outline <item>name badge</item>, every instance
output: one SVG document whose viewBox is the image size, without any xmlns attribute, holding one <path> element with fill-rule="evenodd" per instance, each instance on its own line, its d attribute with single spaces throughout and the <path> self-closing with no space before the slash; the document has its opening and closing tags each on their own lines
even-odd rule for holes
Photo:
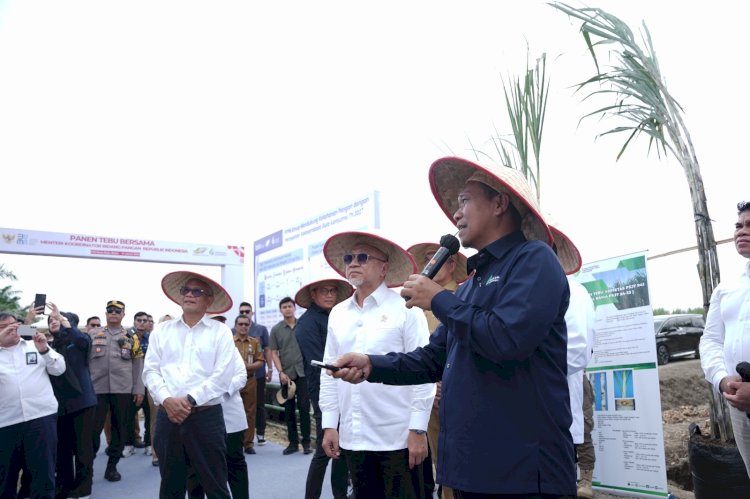
<svg viewBox="0 0 750 499">
<path fill-rule="evenodd" d="M 26 364 L 29 365 L 33 365 L 38 364 L 37 353 L 35 352 L 27 352 L 26 355 Z"/>
</svg>

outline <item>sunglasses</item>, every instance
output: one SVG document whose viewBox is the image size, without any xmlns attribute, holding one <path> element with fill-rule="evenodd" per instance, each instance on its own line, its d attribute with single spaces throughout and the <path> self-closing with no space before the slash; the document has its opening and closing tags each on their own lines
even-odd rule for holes
<svg viewBox="0 0 750 499">
<path fill-rule="evenodd" d="M 106 310 L 107 313 L 112 314 L 122 314 L 123 312 L 123 310 L 115 307 L 108 307 Z"/>
<path fill-rule="evenodd" d="M 189 294 L 194 297 L 200 297 L 204 295 L 208 296 L 212 295 L 209 292 L 199 288 L 190 288 L 182 286 L 179 291 L 182 296 L 185 296 Z"/>
<path fill-rule="evenodd" d="M 357 264 L 363 265 L 367 263 L 371 259 L 377 260 L 383 262 L 387 262 L 387 260 L 383 259 L 370 255 L 366 253 L 358 253 L 356 254 L 343 254 L 343 260 L 346 265 L 350 265 L 356 258 Z"/>
<path fill-rule="evenodd" d="M 249 314 L 253 311 L 249 310 L 240 310 L 239 313 L 242 314 Z"/>
<path fill-rule="evenodd" d="M 90 325 L 89 323 L 89 327 L 93 327 L 91 328 L 97 327 L 101 327 L 101 324 L 99 323 L 91 323 Z"/>
</svg>

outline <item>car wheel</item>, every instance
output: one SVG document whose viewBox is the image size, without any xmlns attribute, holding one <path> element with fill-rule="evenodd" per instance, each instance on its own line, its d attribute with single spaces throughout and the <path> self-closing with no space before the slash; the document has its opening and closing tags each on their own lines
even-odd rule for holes
<svg viewBox="0 0 750 499">
<path fill-rule="evenodd" d="M 657 359 L 658 365 L 664 365 L 668 364 L 670 358 L 669 349 L 664 345 L 662 344 L 657 346 Z"/>
</svg>

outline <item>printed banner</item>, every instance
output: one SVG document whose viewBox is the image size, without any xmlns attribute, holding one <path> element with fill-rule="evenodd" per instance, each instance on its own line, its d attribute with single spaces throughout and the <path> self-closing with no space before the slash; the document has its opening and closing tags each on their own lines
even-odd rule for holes
<svg viewBox="0 0 750 499">
<path fill-rule="evenodd" d="M 257 240 L 254 244 L 254 275 L 256 304 L 255 320 L 269 329 L 282 319 L 279 309 L 279 301 L 286 296 L 293 297 L 301 287 L 313 281 L 325 278 L 340 277 L 327 263 L 323 254 L 323 247 L 327 239 L 334 234 L 346 231 L 366 231 L 379 228 L 379 192 L 373 191 L 341 206 L 323 212 Z M 297 316 L 305 311 L 298 307 Z"/>
<path fill-rule="evenodd" d="M 166 263 L 183 263 L 207 265 L 242 265 L 244 261 L 244 248 L 240 246 L 225 246 L 191 243 L 170 242 L 114 236 L 106 236 L 69 233 L 46 232 L 7 228 L 0 228 L 2 235 L 0 242 L 0 253 L 13 253 L 34 255 L 76 257 L 127 260 L 135 260 Z"/>
<path fill-rule="evenodd" d="M 575 277 L 589 291 L 596 308 L 596 326 L 592 360 L 586 370 L 593 387 L 595 396 L 593 442 L 596 453 L 596 462 L 593 477 L 593 488 L 615 494 L 637 497 L 668 497 L 660 396 L 653 315 L 649 295 L 645 254 L 634 254 L 586 264 Z"/>
</svg>

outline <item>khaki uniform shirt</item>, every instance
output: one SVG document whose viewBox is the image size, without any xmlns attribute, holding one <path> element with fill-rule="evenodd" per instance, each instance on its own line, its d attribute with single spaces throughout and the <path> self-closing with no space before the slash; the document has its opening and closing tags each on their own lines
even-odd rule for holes
<svg viewBox="0 0 750 499">
<path fill-rule="evenodd" d="M 258 361 L 264 361 L 263 352 L 259 340 L 248 335 L 244 338 L 240 337 L 240 334 L 233 337 L 235 345 L 239 352 L 247 371 L 248 381 L 255 380 L 254 375 L 254 370 L 248 369 L 248 365 Z"/>
<path fill-rule="evenodd" d="M 95 392 L 99 394 L 145 394 L 145 389 L 141 378 L 144 358 L 137 335 L 129 336 L 123 327 L 113 332 L 106 328 L 96 328 L 88 332 L 92 340 L 89 362 L 89 367 Z"/>
<path fill-rule="evenodd" d="M 424 312 L 428 322 L 428 328 L 431 334 L 434 332 L 440 323 L 440 322 L 429 309 Z M 458 285 L 455 280 L 450 280 L 443 288 L 455 293 L 455 291 Z"/>
</svg>

